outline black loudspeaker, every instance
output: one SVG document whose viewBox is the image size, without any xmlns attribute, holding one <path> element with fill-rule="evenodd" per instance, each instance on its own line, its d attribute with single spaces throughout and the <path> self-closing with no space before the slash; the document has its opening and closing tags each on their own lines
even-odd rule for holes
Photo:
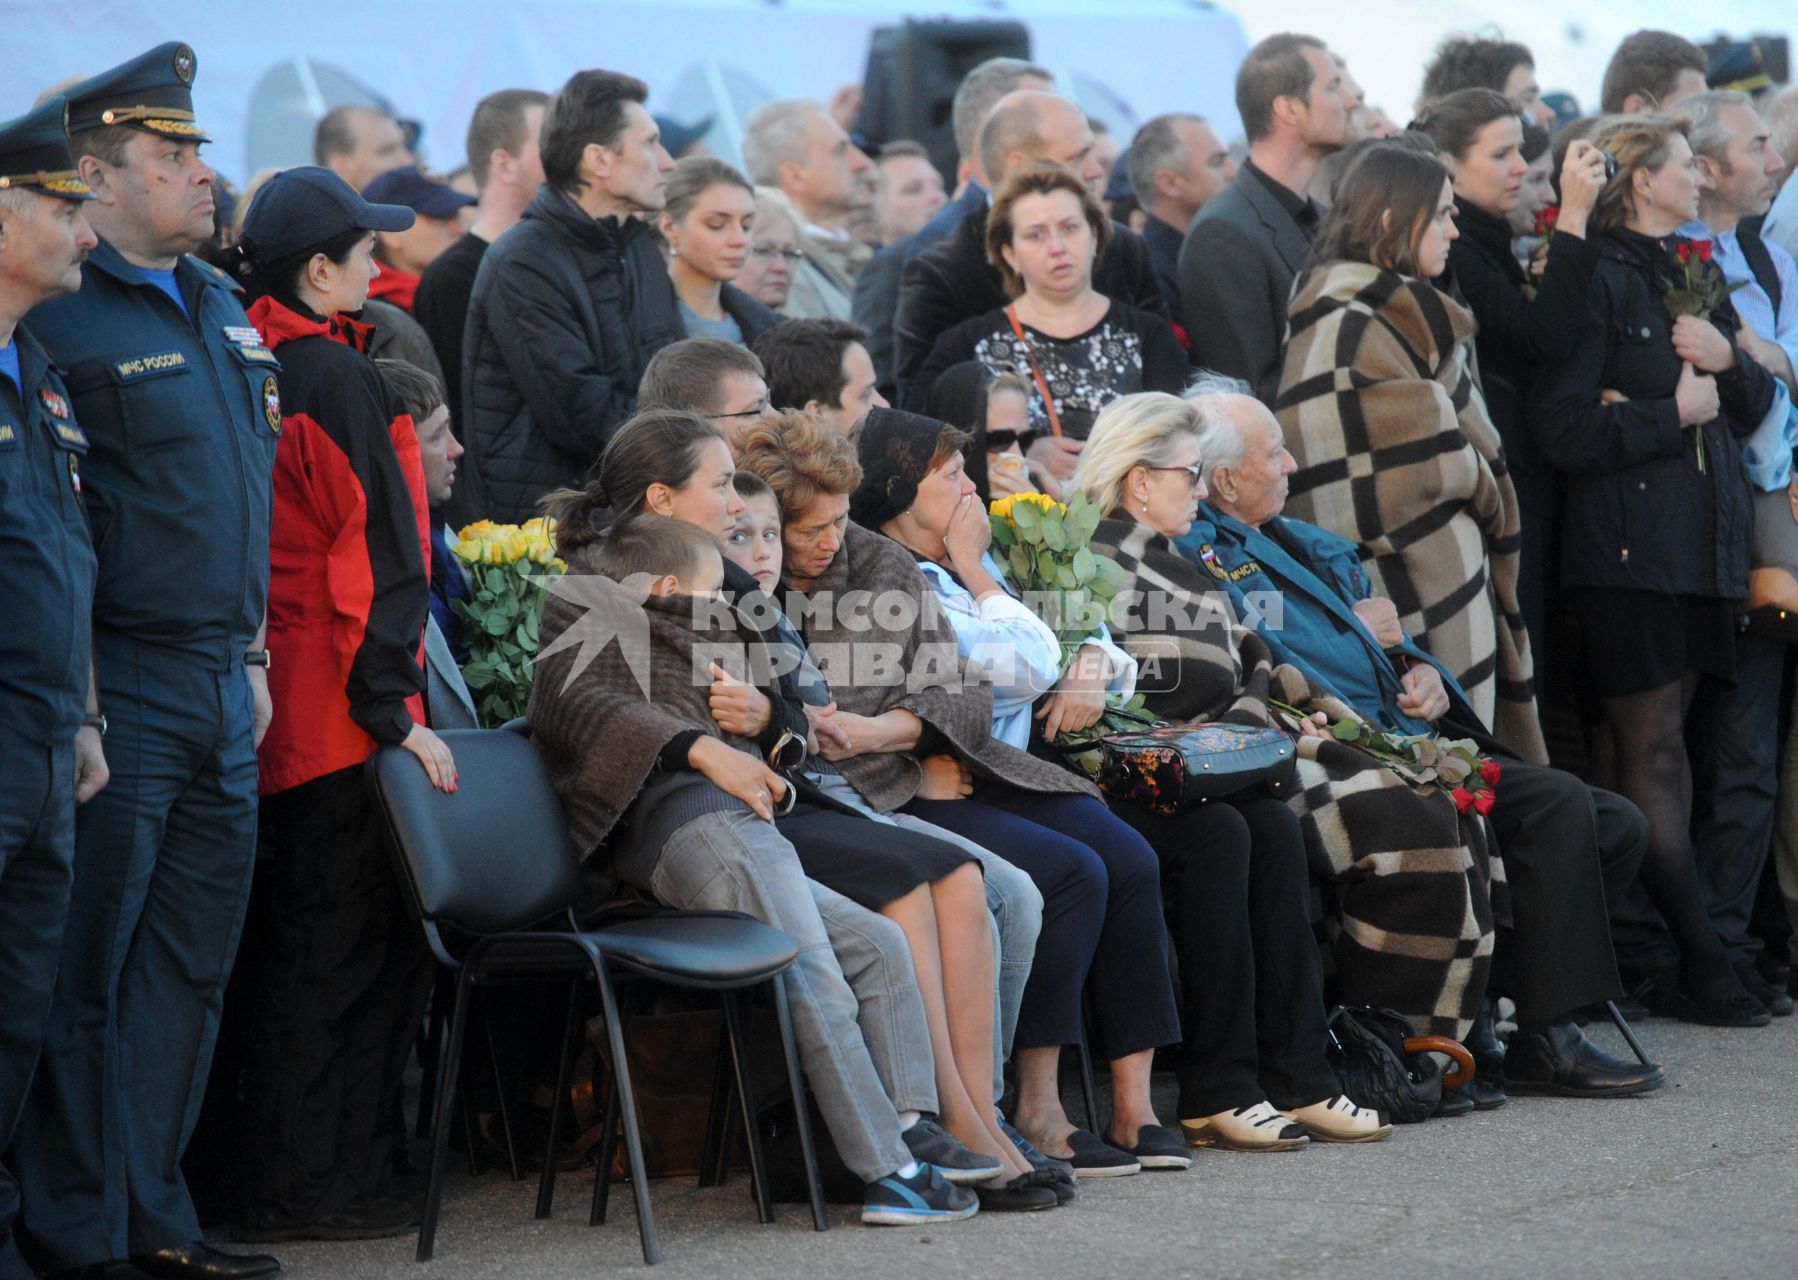
<svg viewBox="0 0 1798 1280">
<path fill-rule="evenodd" d="M 900 25 L 877 28 L 871 35 L 858 132 L 872 148 L 901 138 L 921 142 L 953 190 L 958 156 L 952 129 L 952 106 L 956 90 L 967 73 L 985 60 L 1000 56 L 1030 58 L 1030 35 L 1023 23 L 1007 21 L 907 20 Z"/>
</svg>

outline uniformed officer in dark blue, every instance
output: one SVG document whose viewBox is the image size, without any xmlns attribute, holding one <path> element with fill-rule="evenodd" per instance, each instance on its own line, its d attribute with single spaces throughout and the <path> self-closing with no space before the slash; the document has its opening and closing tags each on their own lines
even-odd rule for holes
<svg viewBox="0 0 1798 1280">
<path fill-rule="evenodd" d="M 110 785 L 78 813 L 70 911 L 41 1062 L 12 1150 L 23 1202 L 15 1232 L 27 1259 L 42 1272 L 80 1277 L 253 1276 L 280 1269 L 273 1257 L 237 1258 L 206 1246 L 179 1165 L 199 1108 L 250 886 L 257 825 L 257 736 L 267 722 L 266 659 L 260 644 L 268 577 L 272 461 L 280 424 L 274 360 L 248 322 L 232 280 L 190 255 L 212 237 L 214 175 L 198 154 L 207 137 L 192 113 L 193 49 L 170 42 L 68 90 L 68 145 L 94 198 L 85 208 L 100 241 L 83 268 L 80 292 L 35 308 L 27 322 L 61 369 L 89 451 L 80 473 L 98 567 L 91 632 L 99 708 L 106 714 Z"/>
<path fill-rule="evenodd" d="M 81 468 L 87 445 L 60 377 L 21 319 L 34 305 L 79 289 L 82 261 L 97 242 L 80 206 L 89 196 L 69 154 L 64 127 L 65 102 L 58 96 L 20 119 L 0 124 L 0 558 L 17 615 L 0 633 L 0 1152 L 8 1146 L 29 1088 L 49 1010 L 69 898 L 76 807 L 106 783 L 97 713 L 86 727 L 90 704 L 89 628 L 95 568 L 80 492 Z M 0 1280 L 31 1277 L 11 1235 L 20 1193 L 12 1171 L 0 1160 Z"/>
</svg>

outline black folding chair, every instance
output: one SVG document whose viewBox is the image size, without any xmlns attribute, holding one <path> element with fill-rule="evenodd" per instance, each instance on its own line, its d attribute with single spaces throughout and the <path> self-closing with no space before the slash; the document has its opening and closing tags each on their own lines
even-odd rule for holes
<svg viewBox="0 0 1798 1280">
<path fill-rule="evenodd" d="M 621 1123 L 645 1262 L 659 1262 L 637 1115 L 612 969 L 721 995 L 759 1218 L 774 1220 L 737 1004 L 739 991 L 767 984 L 771 989 L 808 1180 L 814 1226 L 828 1229 L 783 978 L 798 951 L 787 935 L 745 916 L 726 912 L 673 912 L 581 931 L 572 913 L 584 890 L 575 849 L 546 769 L 526 737 L 504 730 L 462 730 L 441 735 L 456 757 L 460 782 L 455 794 L 435 791 L 415 756 L 399 748 L 383 748 L 370 761 L 367 769 L 388 821 L 400 864 L 433 952 L 457 977 L 447 1043 L 438 1055 L 432 1153 L 416 1258 L 432 1257 L 454 1099 L 471 997 L 478 986 L 567 981 L 569 999 L 546 1157 L 536 1204 L 536 1218 L 550 1216 L 556 1170 L 556 1143 L 566 1117 L 579 1026 L 577 996 L 584 981 L 596 984 L 606 1023 L 612 1080 L 592 1220 L 600 1222 L 611 1175 L 612 1136 Z"/>
</svg>

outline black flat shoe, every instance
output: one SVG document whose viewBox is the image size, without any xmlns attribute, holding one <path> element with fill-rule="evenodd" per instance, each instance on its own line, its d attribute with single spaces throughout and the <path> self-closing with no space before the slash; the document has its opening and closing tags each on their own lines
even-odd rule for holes
<svg viewBox="0 0 1798 1280">
<path fill-rule="evenodd" d="M 1034 1170 L 1029 1173 L 1016 1176 L 1007 1182 L 976 1185 L 973 1189 L 978 1196 L 981 1212 L 1037 1212 L 1055 1208 L 1062 1202 L 1058 1191 L 1050 1182 L 1054 1175 L 1045 1171 Z"/>
<path fill-rule="evenodd" d="M 1659 1089 L 1666 1081 L 1661 1068 L 1621 1059 L 1604 1051 L 1570 1023 L 1520 1028 L 1508 1046 L 1503 1087 L 1510 1094 L 1588 1098 L 1633 1096 Z"/>
<path fill-rule="evenodd" d="M 1793 1014 L 1795 1006 L 1792 996 L 1766 980 L 1752 963 L 1745 963 L 1736 967 L 1735 971 L 1745 990 L 1759 1002 L 1774 1017 L 1787 1017 Z"/>
<path fill-rule="evenodd" d="M 1453 1090 L 1445 1089 L 1442 1093 L 1440 1101 L 1432 1118 L 1452 1118 L 1468 1114 L 1474 1111 L 1476 1105 L 1472 1097 L 1464 1090 Z"/>
<path fill-rule="evenodd" d="M 1147 1125 L 1139 1128 L 1135 1145 L 1128 1149 L 1128 1154 L 1134 1156 L 1145 1170 L 1167 1169 L 1184 1170 L 1192 1166 L 1192 1157 L 1184 1139 L 1166 1127 L 1158 1125 Z M 1121 1144 L 1112 1143 L 1121 1149 Z"/>
<path fill-rule="evenodd" d="M 1502 1108 L 1508 1102 L 1508 1097 L 1496 1079 L 1489 1079 L 1476 1075 L 1475 1079 L 1468 1082 L 1460 1091 L 1471 1100 L 1476 1111 L 1490 1111 Z M 1497 1069 L 1502 1072 L 1503 1064 L 1502 1059 Z"/>
<path fill-rule="evenodd" d="M 1730 974 L 1726 977 L 1702 984 L 1658 983 L 1646 993 L 1645 1000 L 1650 1010 L 1657 1015 L 1708 1026 L 1749 1028 L 1767 1026 L 1773 1015 Z"/>
<path fill-rule="evenodd" d="M 277 1274 L 282 1270 L 280 1262 L 270 1255 L 233 1255 L 214 1248 L 203 1241 L 196 1241 L 141 1255 L 133 1255 L 131 1263 L 150 1276 L 173 1280 L 246 1280 L 253 1277 Z"/>
</svg>

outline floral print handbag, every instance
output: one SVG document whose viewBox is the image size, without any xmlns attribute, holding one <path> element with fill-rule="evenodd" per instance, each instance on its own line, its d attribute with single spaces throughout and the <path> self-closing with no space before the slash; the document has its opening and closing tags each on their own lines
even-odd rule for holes
<svg viewBox="0 0 1798 1280">
<path fill-rule="evenodd" d="M 1106 795 L 1170 816 L 1211 800 L 1266 797 L 1284 799 L 1295 793 L 1297 752 L 1293 737 L 1279 729 L 1214 722 L 1175 724 L 1146 720 L 1141 727 L 1117 730 L 1088 741 L 1052 748 L 1065 756 L 1097 751 L 1098 759 L 1086 769 Z M 1114 709 L 1106 713 L 1113 720 L 1137 718 Z"/>
</svg>

